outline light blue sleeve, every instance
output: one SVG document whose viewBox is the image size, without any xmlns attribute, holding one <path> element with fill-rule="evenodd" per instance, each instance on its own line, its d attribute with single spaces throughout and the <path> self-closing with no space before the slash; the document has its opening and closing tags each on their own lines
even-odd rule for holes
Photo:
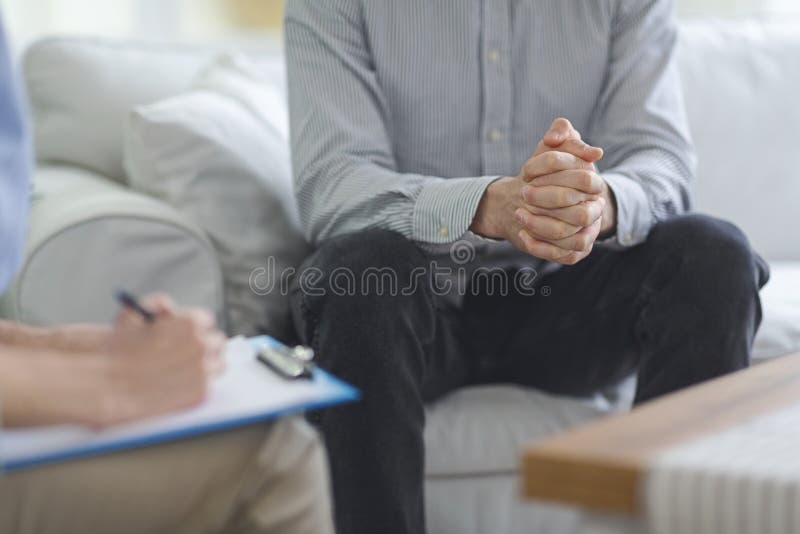
<svg viewBox="0 0 800 534">
<path fill-rule="evenodd" d="M 0 19 L 0 248 L 0 292 L 4 291 L 17 269 L 22 256 L 26 232 L 30 190 L 31 152 L 25 121 L 18 81 L 11 59 L 4 29 Z"/>
</svg>

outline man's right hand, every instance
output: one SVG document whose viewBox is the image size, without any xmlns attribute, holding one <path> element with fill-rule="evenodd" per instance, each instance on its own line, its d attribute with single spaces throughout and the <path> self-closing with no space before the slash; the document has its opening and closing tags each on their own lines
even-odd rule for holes
<svg viewBox="0 0 800 534">
<path fill-rule="evenodd" d="M 578 132 L 565 119 L 557 119 L 517 176 L 501 178 L 489 185 L 480 203 L 471 230 L 486 237 L 508 240 L 519 249 L 539 258 L 563 264 L 573 264 L 587 256 L 598 234 L 605 201 L 600 196 L 603 190 L 602 178 L 597 175 L 593 163 L 602 157 L 602 150 L 588 145 L 582 141 Z M 527 186 L 535 178 L 558 175 L 560 185 Z M 526 198 L 535 202 L 525 202 Z"/>
<path fill-rule="evenodd" d="M 103 396 L 103 414 L 97 426 L 105 426 L 186 408 L 200 403 L 207 394 L 211 378 L 224 368 L 222 356 L 225 344 L 225 336 L 217 330 L 211 313 L 201 309 L 177 310 L 167 297 L 156 296 L 143 300 L 145 305 L 157 313 L 157 320 L 148 324 L 133 312 L 123 309 L 116 322 L 109 342 L 107 365 L 107 390 Z"/>
</svg>

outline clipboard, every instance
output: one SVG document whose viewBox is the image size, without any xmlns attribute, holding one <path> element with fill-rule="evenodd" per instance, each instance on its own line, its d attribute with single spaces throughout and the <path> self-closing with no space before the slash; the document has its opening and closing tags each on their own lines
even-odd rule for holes
<svg viewBox="0 0 800 534">
<path fill-rule="evenodd" d="M 315 366 L 308 379 L 288 380 L 277 375 L 258 360 L 255 355 L 265 347 L 279 348 L 284 346 L 267 335 L 248 339 L 241 337 L 229 339 L 226 349 L 227 366 L 225 372 L 212 384 L 209 398 L 202 404 L 189 410 L 163 415 L 132 423 L 119 425 L 98 431 L 75 425 L 63 425 L 26 429 L 4 429 L 0 435 L 0 468 L 9 472 L 52 463 L 104 454 L 178 440 L 266 421 L 281 416 L 358 400 L 360 394 L 358 390 Z"/>
</svg>

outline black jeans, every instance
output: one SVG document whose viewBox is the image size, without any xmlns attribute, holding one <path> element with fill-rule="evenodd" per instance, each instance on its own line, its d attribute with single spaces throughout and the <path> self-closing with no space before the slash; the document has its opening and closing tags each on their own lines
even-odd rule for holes
<svg viewBox="0 0 800 534">
<path fill-rule="evenodd" d="M 768 267 L 751 249 L 746 238 L 734 225 L 702 215 L 687 215 L 656 225 L 645 244 L 620 252 L 597 247 L 584 261 L 540 278 L 535 296 L 509 285 L 505 295 L 487 276 L 470 285 L 461 307 L 437 295 L 423 273 L 430 260 L 414 243 L 393 232 L 372 230 L 336 238 L 324 244 L 306 263 L 306 271 L 293 293 L 293 313 L 300 337 L 314 348 L 322 366 L 361 389 L 363 401 L 309 416 L 323 433 L 330 457 L 337 529 L 340 534 L 421 534 L 425 531 L 423 501 L 425 403 L 459 387 L 482 383 L 514 383 L 562 394 L 585 395 L 614 384 L 635 370 L 638 374 L 637 403 L 748 366 L 753 338 L 762 317 L 758 292 L 768 279 Z M 383 278 L 388 274 L 395 277 L 394 284 Z M 371 268 L 375 276 L 361 276 Z"/>
</svg>

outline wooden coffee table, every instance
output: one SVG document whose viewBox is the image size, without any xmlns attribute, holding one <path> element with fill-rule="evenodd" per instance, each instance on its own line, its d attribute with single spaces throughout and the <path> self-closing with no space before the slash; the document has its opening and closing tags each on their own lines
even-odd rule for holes
<svg viewBox="0 0 800 534">
<path fill-rule="evenodd" d="M 636 521 L 643 513 L 642 493 L 644 479 L 657 456 L 670 448 L 729 429 L 758 417 L 768 415 L 800 403 L 800 353 L 770 361 L 730 375 L 698 385 L 640 406 L 628 413 L 608 417 L 531 445 L 524 453 L 522 483 L 524 497 L 580 507 L 600 517 L 626 518 Z"/>
</svg>

